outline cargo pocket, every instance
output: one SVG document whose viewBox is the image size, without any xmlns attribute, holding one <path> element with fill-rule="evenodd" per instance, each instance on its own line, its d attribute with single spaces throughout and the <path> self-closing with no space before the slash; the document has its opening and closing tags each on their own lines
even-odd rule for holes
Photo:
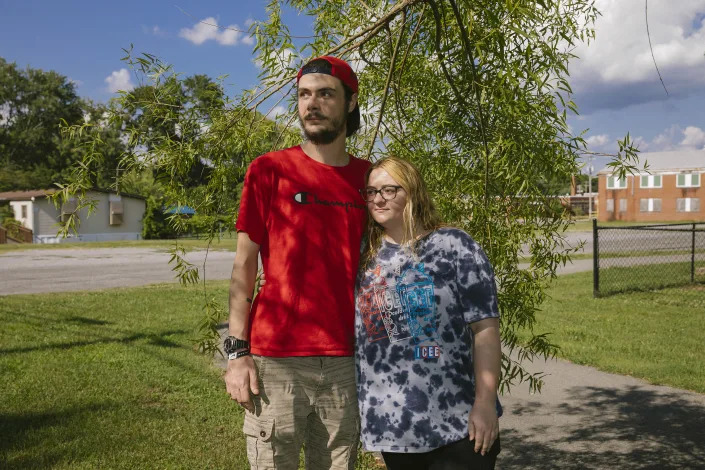
<svg viewBox="0 0 705 470">
<path fill-rule="evenodd" d="M 251 468 L 251 470 L 267 470 L 274 469 L 274 453 L 272 440 L 274 429 L 274 419 L 259 419 L 251 415 L 246 415 L 244 421 L 243 432 L 246 437 L 247 453 Z"/>
</svg>

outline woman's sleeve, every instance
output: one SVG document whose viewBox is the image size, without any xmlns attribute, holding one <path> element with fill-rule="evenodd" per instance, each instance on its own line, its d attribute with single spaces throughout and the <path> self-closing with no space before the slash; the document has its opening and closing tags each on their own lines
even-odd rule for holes
<svg viewBox="0 0 705 470">
<path fill-rule="evenodd" d="M 500 317 L 497 302 L 497 292 L 493 268 L 481 247 L 466 233 L 462 232 L 457 249 L 458 257 L 456 262 L 458 291 L 464 318 L 467 323 L 473 323 L 488 318 Z"/>
</svg>

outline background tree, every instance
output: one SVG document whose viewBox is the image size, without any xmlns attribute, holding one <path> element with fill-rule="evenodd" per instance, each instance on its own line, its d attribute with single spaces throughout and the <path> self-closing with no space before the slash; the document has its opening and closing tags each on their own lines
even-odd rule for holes
<svg viewBox="0 0 705 470">
<path fill-rule="evenodd" d="M 126 57 L 139 74 L 148 76 L 158 92 L 143 97 L 142 105 L 160 122 L 171 122 L 182 131 L 151 142 L 147 156 L 126 155 L 123 161 L 135 166 L 148 159 L 170 178 L 165 183 L 171 198 L 208 211 L 226 206 L 236 198 L 235 187 L 250 160 L 265 151 L 299 142 L 300 137 L 289 131 L 295 118 L 293 86 L 298 68 L 309 58 L 325 54 L 338 55 L 351 61 L 359 72 L 364 128 L 348 142 L 351 152 L 371 160 L 391 153 L 416 163 L 424 174 L 444 220 L 468 231 L 485 249 L 495 269 L 502 315 L 502 340 L 508 354 L 503 357 L 503 386 L 526 380 L 533 389 L 541 389 L 541 374 L 529 374 L 520 363 L 529 358 L 553 356 L 556 348 L 546 335 L 534 331 L 534 314 L 544 300 L 546 286 L 574 249 L 564 244 L 563 233 L 568 224 L 559 202 L 547 197 L 541 182 L 571 179 L 569 175 L 579 173 L 579 156 L 586 146 L 581 136 L 572 134 L 566 121 L 568 113 L 577 113 L 568 79 L 568 64 L 576 43 L 591 40 L 597 11 L 592 0 L 475 0 L 329 1 L 291 0 L 268 2 L 269 18 L 250 27 L 257 40 L 255 51 L 262 68 L 260 86 L 227 101 L 223 110 L 209 114 L 210 126 L 202 133 L 193 117 L 178 101 L 182 88 L 176 75 L 152 56 Z M 293 38 L 281 17 L 282 2 L 312 18 L 314 37 Z M 206 317 L 201 325 L 206 335 L 201 347 L 209 351 L 216 347 L 215 325 L 224 315 L 223 309 L 206 296 Z M 197 198 L 183 189 L 188 173 L 203 158 L 210 163 L 209 181 Z M 620 144 L 620 151 L 612 165 L 617 173 L 631 170 L 634 150 L 627 136 Z M 269 109 L 288 97 L 290 115 L 277 125 L 259 113 L 266 104 Z M 74 184 L 65 192 L 82 191 L 89 176 L 85 166 L 77 168 Z M 528 247 L 529 266 L 519 266 L 521 248 Z M 193 269 L 175 257 L 177 265 L 193 280 Z M 144 139 L 147 133 L 135 127 L 130 140 Z M 69 136 L 89 131 L 83 127 L 68 128 Z"/>
<path fill-rule="evenodd" d="M 83 100 L 77 95 L 74 84 L 65 77 L 55 72 L 29 68 L 22 70 L 15 65 L 0 58 L 0 159 L 2 166 L 0 173 L 0 190 L 41 189 L 52 187 L 57 182 L 61 183 L 67 178 L 73 165 L 83 158 L 76 143 L 62 140 L 60 133 L 60 124 L 77 125 L 88 119 L 98 123 L 101 119 L 106 107 Z M 102 145 L 95 148 L 104 154 L 104 167 L 91 169 L 96 172 L 98 185 L 108 180 L 107 173 L 116 167 L 115 161 L 123 151 L 123 146 L 119 138 L 119 130 L 102 127 L 99 134 L 91 138 L 101 137 Z"/>
</svg>

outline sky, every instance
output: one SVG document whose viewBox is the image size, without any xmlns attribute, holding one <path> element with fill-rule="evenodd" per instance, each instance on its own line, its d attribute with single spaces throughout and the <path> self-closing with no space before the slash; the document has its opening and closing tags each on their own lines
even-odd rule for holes
<svg viewBox="0 0 705 470">
<path fill-rule="evenodd" d="M 225 75 L 229 94 L 256 85 L 259 70 L 253 58 L 254 41 L 249 35 L 234 30 L 246 30 L 253 20 L 265 20 L 264 0 L 220 0 L 208 1 L 180 0 L 176 3 L 159 0 L 124 0 L 119 3 L 77 0 L 63 2 L 31 0 L 0 0 L 0 57 L 24 67 L 55 70 L 76 83 L 78 95 L 105 103 L 120 89 L 129 89 L 139 84 L 127 65 L 120 60 L 131 43 L 137 53 L 147 52 L 155 55 L 185 75 L 200 73 L 215 77 Z M 629 133 L 642 152 L 688 149 L 705 149 L 705 0 L 648 0 L 648 23 L 654 58 L 650 51 L 645 18 L 645 0 L 596 0 L 601 14 L 596 23 L 596 39 L 575 49 L 576 58 L 570 64 L 570 82 L 581 114 L 568 119 L 573 132 L 584 134 L 591 151 L 609 153 L 617 152 L 616 140 Z M 284 20 L 293 35 L 310 35 L 312 19 L 286 10 Z M 607 158 L 599 158 L 592 164 L 598 172 Z M 654 63 L 655 58 L 667 91 L 659 79 Z M 215 24 L 232 29 L 218 29 L 203 23 Z"/>
</svg>

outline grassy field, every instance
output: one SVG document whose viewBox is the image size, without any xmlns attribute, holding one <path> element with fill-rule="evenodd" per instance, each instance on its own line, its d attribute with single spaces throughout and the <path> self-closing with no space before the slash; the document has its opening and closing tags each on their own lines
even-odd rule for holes
<svg viewBox="0 0 705 470">
<path fill-rule="evenodd" d="M 244 440 L 241 432 L 242 412 L 225 393 L 220 370 L 212 365 L 212 360 L 195 352 L 192 345 L 195 324 L 201 316 L 203 295 L 198 289 L 168 285 L 80 293 L 0 296 L 0 468 L 113 469 L 158 468 L 247 469 Z M 222 303 L 226 301 L 226 282 L 212 283 L 212 291 Z M 357 469 L 372 468 L 373 456 L 365 455 Z"/>
<path fill-rule="evenodd" d="M 44 249 L 59 249 L 114 248 L 130 247 L 151 248 L 166 250 L 173 248 L 176 240 L 170 239 L 163 240 L 136 240 L 114 241 L 92 242 L 71 242 L 56 244 L 0 244 L 0 254 L 12 251 Z M 237 238 L 236 233 L 225 234 L 220 240 L 214 240 L 210 248 L 211 250 L 235 251 Z M 205 249 L 208 245 L 207 240 L 203 239 L 189 238 L 179 238 L 178 243 L 188 249 Z"/>
<path fill-rule="evenodd" d="M 30 468 L 83 469 L 106 468 L 247 468 L 241 429 L 242 412 L 225 394 L 220 372 L 209 359 L 193 351 L 194 326 L 201 316 L 202 291 L 171 284 L 97 292 L 27 295 L 0 297 L 0 402 L 0 468 Z M 561 347 L 560 356 L 577 363 L 593 365 L 603 370 L 640 377 L 652 382 L 705 393 L 705 332 L 702 327 L 705 311 L 705 286 L 700 285 L 618 295 L 594 300 L 590 272 L 557 278 L 549 291 L 552 297 L 538 314 L 537 331 L 550 331 L 552 340 Z M 223 303 L 226 299 L 226 282 L 211 283 L 211 293 Z M 357 469 L 373 468 L 372 456 L 364 455 Z"/>
<path fill-rule="evenodd" d="M 591 365 L 606 371 L 642 378 L 652 383 L 668 385 L 705 393 L 705 330 L 703 326 L 705 319 L 705 285 L 700 284 L 650 291 L 626 293 L 597 299 L 592 297 L 592 272 L 558 277 L 550 288 L 551 299 L 542 306 L 543 310 L 537 313 L 537 332 L 551 332 L 551 340 L 562 348 L 558 355 L 575 363 Z"/>
</svg>

